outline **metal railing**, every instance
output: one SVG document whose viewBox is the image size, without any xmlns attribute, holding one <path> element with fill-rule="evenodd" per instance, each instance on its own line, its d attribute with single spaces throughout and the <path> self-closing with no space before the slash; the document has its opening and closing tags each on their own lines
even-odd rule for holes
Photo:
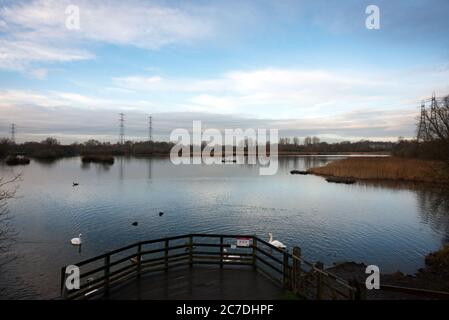
<svg viewBox="0 0 449 320">
<path fill-rule="evenodd" d="M 230 266 L 252 268 L 272 280 L 277 284 L 303 298 L 322 299 L 353 299 L 358 298 L 357 289 L 346 281 L 323 270 L 322 264 L 313 264 L 305 260 L 301 256 L 299 247 L 295 247 L 292 254 L 275 247 L 268 242 L 252 235 L 190 234 L 138 242 L 74 264 L 80 269 L 80 288 L 76 290 L 67 290 L 65 284 L 67 275 L 65 266 L 61 270 L 61 296 L 66 299 L 86 299 L 102 295 L 107 297 L 112 288 L 123 283 L 127 280 L 139 277 L 144 274 L 151 273 L 165 273 L 174 268 L 198 265 L 216 265 L 222 268 Z M 249 240 L 248 246 L 236 246 L 236 241 L 239 237 Z"/>
</svg>

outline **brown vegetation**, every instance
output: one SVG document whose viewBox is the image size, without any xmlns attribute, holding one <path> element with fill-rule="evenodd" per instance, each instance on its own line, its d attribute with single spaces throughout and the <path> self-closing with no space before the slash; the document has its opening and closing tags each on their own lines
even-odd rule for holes
<svg viewBox="0 0 449 320">
<path fill-rule="evenodd" d="M 438 251 L 431 253 L 425 257 L 425 261 L 426 267 L 424 270 L 419 270 L 422 272 L 437 273 L 441 275 L 445 280 L 449 289 L 449 244 L 444 244 L 442 248 Z"/>
<path fill-rule="evenodd" d="M 351 157 L 344 159 L 334 161 L 325 166 L 316 168 L 308 169 L 311 173 L 324 176 L 338 177 L 356 179 L 379 180 L 397 180 L 418 182 L 449 183 L 445 168 L 444 163 L 437 161 L 417 159 L 410 159 L 391 157 Z"/>
</svg>

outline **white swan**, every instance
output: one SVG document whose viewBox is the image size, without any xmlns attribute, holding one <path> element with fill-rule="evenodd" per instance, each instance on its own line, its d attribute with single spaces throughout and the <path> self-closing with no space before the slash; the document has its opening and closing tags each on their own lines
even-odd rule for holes
<svg viewBox="0 0 449 320">
<path fill-rule="evenodd" d="M 281 242 L 277 240 L 273 240 L 273 236 L 272 233 L 269 233 L 269 240 L 268 242 L 275 247 L 279 249 L 286 249 L 286 245 L 285 245 Z"/>
<path fill-rule="evenodd" d="M 78 238 L 73 238 L 71 239 L 71 243 L 72 245 L 76 245 L 78 246 L 82 244 L 81 234 L 82 235 L 81 233 L 80 233 Z"/>
</svg>

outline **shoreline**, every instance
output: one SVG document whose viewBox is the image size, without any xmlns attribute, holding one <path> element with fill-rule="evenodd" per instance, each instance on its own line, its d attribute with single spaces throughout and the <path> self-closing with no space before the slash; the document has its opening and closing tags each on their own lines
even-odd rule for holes
<svg viewBox="0 0 449 320">
<path fill-rule="evenodd" d="M 402 287 L 444 292 L 449 293 L 449 243 L 446 243 L 437 251 L 427 254 L 424 258 L 424 267 L 419 269 L 412 275 L 403 273 L 399 270 L 395 272 L 386 274 L 380 273 L 380 281 L 381 285 L 397 286 Z M 368 276 L 365 272 L 367 265 L 362 262 L 344 261 L 333 265 L 325 270 L 348 281 L 355 279 L 363 284 Z M 417 296 L 406 293 L 378 290 L 367 290 L 367 299 L 416 299 Z M 423 297 L 429 299 L 433 299 L 430 297 Z"/>
</svg>

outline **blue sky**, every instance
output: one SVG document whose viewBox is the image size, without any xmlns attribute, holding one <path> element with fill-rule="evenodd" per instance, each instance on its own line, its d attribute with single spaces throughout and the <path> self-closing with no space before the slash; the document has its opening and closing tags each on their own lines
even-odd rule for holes
<svg viewBox="0 0 449 320">
<path fill-rule="evenodd" d="M 412 137 L 420 100 L 429 97 L 434 90 L 439 95 L 449 94 L 449 20 L 449 2 L 444 0 L 419 0 L 275 1 L 147 1 L 141 0 L 121 1 L 53 0 L 0 1 L 0 136 L 7 136 L 10 123 L 16 123 L 19 140 L 41 140 L 47 136 L 53 136 L 65 142 L 81 141 L 91 138 L 116 141 L 118 132 L 118 112 L 126 112 L 126 134 L 131 139 L 138 140 L 147 137 L 146 125 L 147 115 L 153 115 L 155 138 L 166 140 L 171 130 L 178 128 L 190 128 L 193 120 L 203 120 L 203 127 L 226 128 L 279 128 L 281 136 L 297 136 L 316 135 L 327 141 L 370 139 L 393 140 L 400 136 Z M 372 3 L 380 8 L 380 30 L 369 30 L 365 27 L 366 7 Z M 77 5 L 80 15 L 80 30 L 70 30 L 65 27 L 67 5 Z"/>
</svg>

